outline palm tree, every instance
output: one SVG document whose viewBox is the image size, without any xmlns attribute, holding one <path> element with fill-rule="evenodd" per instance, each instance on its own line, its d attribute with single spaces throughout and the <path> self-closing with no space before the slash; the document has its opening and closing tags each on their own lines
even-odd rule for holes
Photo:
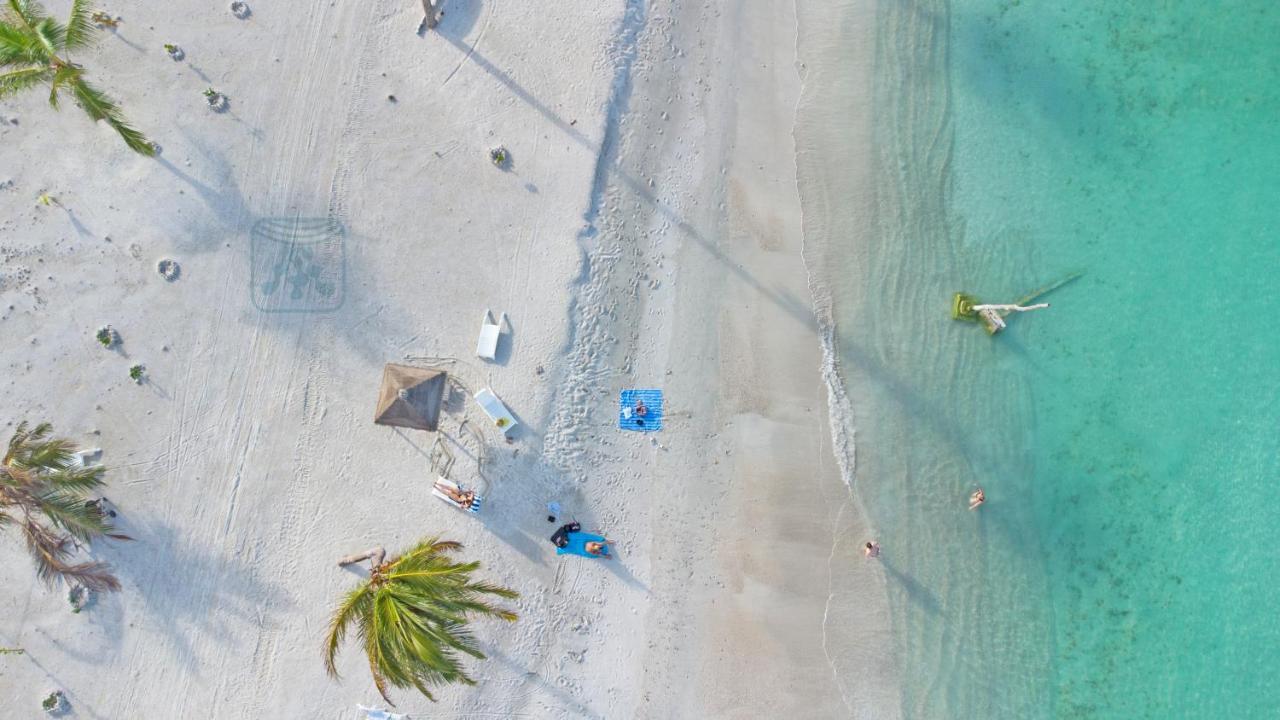
<svg viewBox="0 0 1280 720">
<path fill-rule="evenodd" d="M 68 52 L 88 47 L 95 38 L 96 32 L 90 14 L 88 0 L 73 0 L 69 19 L 65 25 L 50 17 L 36 0 L 4 0 L 8 6 L 0 9 L 0 69 L 13 68 L 0 75 L 0 99 L 33 87 L 47 84 L 50 88 L 49 102 L 56 109 L 59 104 L 59 91 L 68 90 L 79 105 L 94 121 L 104 120 L 121 136 L 128 147 L 142 155 L 153 156 L 157 149 L 143 134 L 128 124 L 114 101 L 86 81 L 84 69 L 68 60 Z"/>
<path fill-rule="evenodd" d="M 30 430 L 25 422 L 19 425 L 0 464 L 0 528 L 17 525 L 36 564 L 38 577 L 49 585 L 59 579 L 96 591 L 118 591 L 120 585 L 107 564 L 95 561 L 73 562 L 72 557 L 80 544 L 104 537 L 126 540 L 131 538 L 117 534 L 98 503 L 87 500 L 88 493 L 103 485 L 104 467 L 80 467 L 72 462 L 72 442 L 66 439 L 48 437 L 52 428 L 45 422 Z"/>
<path fill-rule="evenodd" d="M 427 686 L 455 683 L 475 684 L 461 666 L 459 653 L 484 660 L 466 626 L 472 616 L 488 616 L 514 622 L 516 614 L 486 603 L 485 596 L 516 599 L 518 592 L 471 578 L 471 573 L 480 568 L 480 562 L 456 563 L 449 553 L 463 548 L 461 544 L 432 538 L 421 542 L 400 557 L 384 562 L 385 553 L 380 547 L 339 561 L 340 566 L 369 559 L 372 567 L 370 578 L 346 594 L 333 616 L 325 643 L 325 667 L 331 676 L 338 677 L 334 658 L 350 627 L 354 624 L 380 694 L 389 704 L 388 685 L 403 688 L 414 687 L 432 701 L 436 700 Z"/>
</svg>

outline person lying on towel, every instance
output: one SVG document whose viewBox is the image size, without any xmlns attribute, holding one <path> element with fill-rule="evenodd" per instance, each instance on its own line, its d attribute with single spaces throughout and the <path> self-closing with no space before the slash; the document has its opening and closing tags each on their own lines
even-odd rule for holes
<svg viewBox="0 0 1280 720">
<path fill-rule="evenodd" d="M 475 492 L 468 490 L 465 491 L 457 490 L 447 485 L 436 482 L 434 487 L 442 492 L 464 509 L 469 509 L 474 502 L 475 496 Z"/>
</svg>

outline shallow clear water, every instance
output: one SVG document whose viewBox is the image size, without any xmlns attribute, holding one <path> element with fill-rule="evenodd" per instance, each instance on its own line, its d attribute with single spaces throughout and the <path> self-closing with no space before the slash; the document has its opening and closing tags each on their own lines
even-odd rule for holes
<svg viewBox="0 0 1280 720">
<path fill-rule="evenodd" d="M 883 547 L 908 718 L 1075 718 L 1276 717 L 1280 707 L 1280 518 L 1280 278 L 1280 4 L 1257 0 L 1223 2 L 922 0 L 881 3 L 878 20 L 875 201 L 848 232 L 858 238 L 831 255 L 838 361 L 855 410 L 843 423 L 856 432 L 857 462 L 853 480 Z M 1008 331 L 995 337 L 948 317 L 951 294 L 963 290 L 989 301 L 1008 302 L 1079 269 L 1084 276 L 1047 297 L 1053 308 L 1013 318 Z M 980 484 L 990 500 L 977 513 L 966 510 L 967 495 Z"/>
</svg>

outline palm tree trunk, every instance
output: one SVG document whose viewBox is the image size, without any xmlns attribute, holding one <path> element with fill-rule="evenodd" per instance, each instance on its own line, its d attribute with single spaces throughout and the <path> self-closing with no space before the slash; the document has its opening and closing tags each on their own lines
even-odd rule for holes
<svg viewBox="0 0 1280 720">
<path fill-rule="evenodd" d="M 338 562 L 338 566 L 345 566 L 366 560 L 370 561 L 372 567 L 376 567 L 384 561 L 386 553 L 383 547 L 379 546 L 370 549 L 364 552 L 343 557 Z"/>
<path fill-rule="evenodd" d="M 425 17 L 425 24 L 428 29 L 432 29 L 437 26 L 439 18 L 439 7 L 443 4 L 443 0 L 422 0 Z"/>
</svg>

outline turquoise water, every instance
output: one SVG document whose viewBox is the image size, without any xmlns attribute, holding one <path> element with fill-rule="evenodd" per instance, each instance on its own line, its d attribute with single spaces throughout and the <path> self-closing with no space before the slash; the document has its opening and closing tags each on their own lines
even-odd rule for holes
<svg viewBox="0 0 1280 720">
<path fill-rule="evenodd" d="M 853 480 L 884 550 L 905 715 L 916 718 L 1280 718 L 1280 291 L 1280 3 L 1251 0 L 1218 3 L 1079 0 L 921 2 L 880 2 L 876 70 L 876 187 L 873 212 L 857 219 L 859 237 L 835 261 L 836 356 L 854 407 L 857 459 Z M 1049 296 L 1053 308 L 1013 318 L 1008 331 L 994 338 L 948 317 L 951 293 L 961 290 L 1004 303 L 1078 269 L 1084 277 Z M 969 513 L 965 498 L 979 484 L 987 491 L 988 505 Z"/>
</svg>

